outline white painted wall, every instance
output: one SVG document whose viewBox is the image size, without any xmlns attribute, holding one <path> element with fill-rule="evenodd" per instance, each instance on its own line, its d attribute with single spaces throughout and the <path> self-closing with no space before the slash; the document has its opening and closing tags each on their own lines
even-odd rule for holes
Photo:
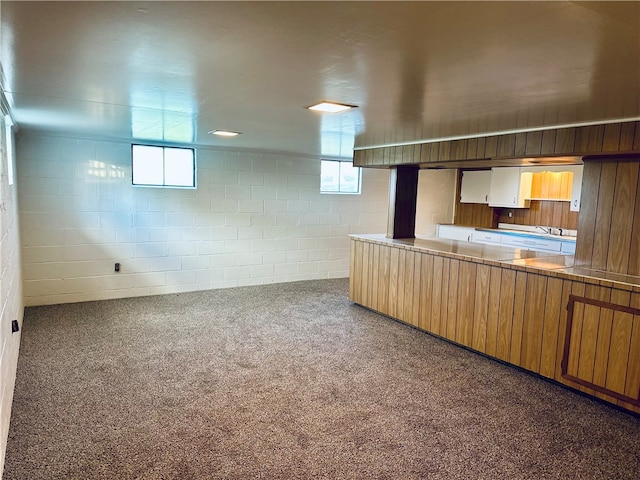
<svg viewBox="0 0 640 480">
<path fill-rule="evenodd" d="M 388 171 L 363 169 L 362 195 L 320 195 L 320 160 L 267 153 L 251 153 L 200 148 L 197 152 L 197 189 L 170 189 L 131 186 L 130 144 L 69 138 L 25 131 L 17 141 L 18 176 L 25 304 L 36 305 L 169 293 L 245 285 L 349 276 L 349 233 L 377 233 L 386 231 L 388 186 Z M 121 273 L 114 273 L 114 262 L 121 262 Z"/>
<path fill-rule="evenodd" d="M 8 172 L 4 128 L 4 121 L 0 130 L 1 145 L 0 166 L 0 477 L 2 477 L 9 425 L 20 341 L 20 333 L 12 334 L 11 329 L 11 321 L 17 319 L 21 327 L 24 308 L 22 301 L 22 292 L 20 266 L 20 251 L 16 184 L 9 185 L 7 174 Z"/>
<path fill-rule="evenodd" d="M 431 170 L 420 170 L 419 174 L 418 195 L 416 215 L 416 235 L 429 237 L 436 235 L 436 225 L 440 223 L 453 223 L 455 199 L 456 169 Z"/>
</svg>

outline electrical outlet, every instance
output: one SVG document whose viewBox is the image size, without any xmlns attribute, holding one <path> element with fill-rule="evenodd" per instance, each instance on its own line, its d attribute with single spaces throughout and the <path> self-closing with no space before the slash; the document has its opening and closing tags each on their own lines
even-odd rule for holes
<svg viewBox="0 0 640 480">
<path fill-rule="evenodd" d="M 19 331 L 19 324 L 18 320 L 12 320 L 11 325 L 12 333 L 15 333 Z"/>
<path fill-rule="evenodd" d="M 114 267 L 114 271 L 116 272 L 120 272 L 120 263 L 115 263 Z"/>
</svg>

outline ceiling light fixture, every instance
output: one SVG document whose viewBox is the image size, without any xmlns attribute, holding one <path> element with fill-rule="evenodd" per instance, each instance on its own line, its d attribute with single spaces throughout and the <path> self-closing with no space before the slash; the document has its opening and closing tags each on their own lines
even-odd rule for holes
<svg viewBox="0 0 640 480">
<path fill-rule="evenodd" d="M 327 113 L 337 113 L 349 110 L 357 107 L 354 105 L 348 105 L 335 102 L 324 101 L 308 107 L 306 107 L 307 109 Z"/>
<path fill-rule="evenodd" d="M 240 132 L 229 131 L 221 130 L 214 130 L 207 133 L 209 133 L 215 135 L 227 137 L 234 137 L 240 134 Z"/>
</svg>

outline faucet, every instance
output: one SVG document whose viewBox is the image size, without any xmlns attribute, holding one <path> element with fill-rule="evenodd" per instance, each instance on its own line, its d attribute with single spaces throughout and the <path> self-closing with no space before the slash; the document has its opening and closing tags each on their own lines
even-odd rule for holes
<svg viewBox="0 0 640 480">
<path fill-rule="evenodd" d="M 545 227 L 541 226 L 536 226 L 536 228 L 541 229 L 545 234 L 550 235 L 554 235 L 553 231 L 556 230 L 558 231 L 558 235 L 561 236 L 563 235 L 563 230 L 562 228 L 558 228 L 554 229 L 554 228 L 549 226 Z"/>
</svg>

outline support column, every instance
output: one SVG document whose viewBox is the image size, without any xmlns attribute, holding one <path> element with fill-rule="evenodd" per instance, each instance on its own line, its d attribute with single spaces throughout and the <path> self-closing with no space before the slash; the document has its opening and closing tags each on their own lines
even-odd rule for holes
<svg viewBox="0 0 640 480">
<path fill-rule="evenodd" d="M 416 208 L 419 169 L 417 165 L 406 165 L 390 168 L 390 175 L 389 198 L 387 238 L 415 238 L 415 232 Z"/>
</svg>

